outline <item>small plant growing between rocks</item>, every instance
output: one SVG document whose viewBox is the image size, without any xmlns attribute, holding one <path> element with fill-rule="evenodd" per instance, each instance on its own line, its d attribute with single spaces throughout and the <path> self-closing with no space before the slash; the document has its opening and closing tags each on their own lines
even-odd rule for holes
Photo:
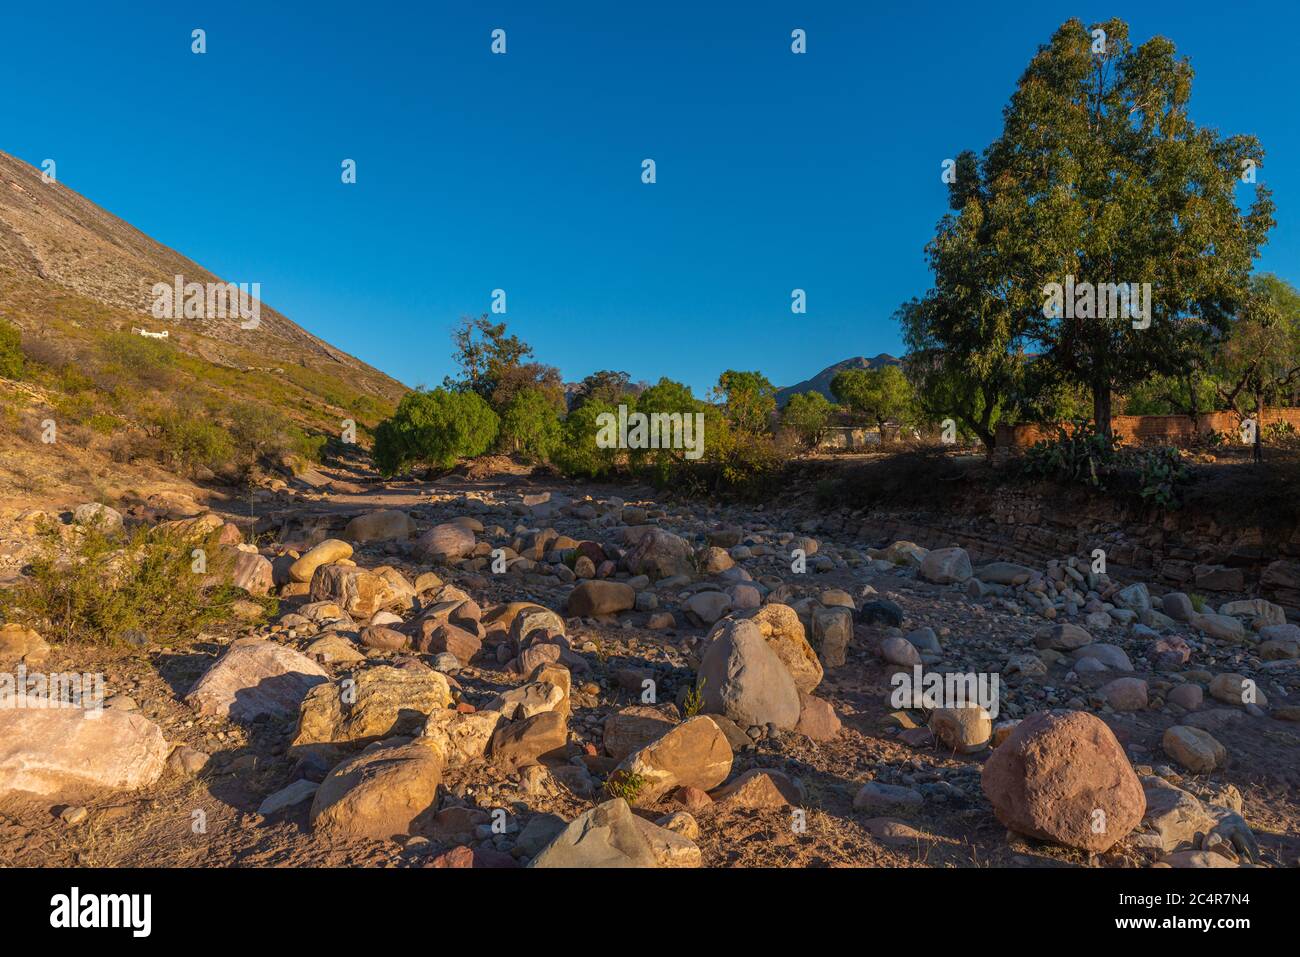
<svg viewBox="0 0 1300 957">
<path fill-rule="evenodd" d="M 687 719 L 697 716 L 700 712 L 703 704 L 702 691 L 707 679 L 701 678 L 696 686 L 687 690 L 683 703 L 683 712 Z"/>
<path fill-rule="evenodd" d="M 614 771 L 607 779 L 604 786 L 605 793 L 611 798 L 623 798 L 631 805 L 647 783 L 645 777 L 635 772 L 625 771 Z"/>
</svg>

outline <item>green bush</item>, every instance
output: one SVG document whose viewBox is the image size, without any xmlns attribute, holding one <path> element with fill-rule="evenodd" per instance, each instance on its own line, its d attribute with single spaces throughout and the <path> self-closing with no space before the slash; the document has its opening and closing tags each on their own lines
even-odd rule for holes
<svg viewBox="0 0 1300 957">
<path fill-rule="evenodd" d="M 176 361 L 176 350 L 168 341 L 143 337 L 129 332 L 116 332 L 106 338 L 103 345 L 103 351 L 109 366 L 123 373 L 132 380 L 151 386 L 160 387 L 172 381 L 172 374 Z"/>
<path fill-rule="evenodd" d="M 414 463 L 449 468 L 460 458 L 482 455 L 497 438 L 500 425 L 499 417 L 481 397 L 471 392 L 454 392 L 439 388 L 431 391 L 417 390 L 403 397 L 392 417 L 381 422 L 375 431 L 374 460 L 382 475 L 391 476 Z"/>
<path fill-rule="evenodd" d="M 620 450 L 613 448 L 599 448 L 596 440 L 599 429 L 598 418 L 602 413 L 617 414 L 616 407 L 597 399 L 591 399 L 569 413 L 562 422 L 560 443 L 551 453 L 551 460 L 566 476 L 593 479 L 608 476 L 617 467 Z"/>
<path fill-rule="evenodd" d="M 534 388 L 523 388 L 514 394 L 501 411 L 500 423 L 499 444 L 502 449 L 520 453 L 540 461 L 548 461 L 561 442 L 563 436 L 560 418 L 553 403 L 541 390 Z"/>
<path fill-rule="evenodd" d="M 1075 421 L 1070 429 L 1059 425 L 1057 439 L 1040 441 L 1027 450 L 1024 463 L 1025 472 L 1034 477 L 1055 479 L 1072 483 L 1081 483 L 1103 489 L 1107 477 L 1117 462 L 1119 444 L 1112 438 L 1098 432 L 1094 424 L 1087 421 Z"/>
<path fill-rule="evenodd" d="M 235 445 L 229 433 L 196 411 L 167 410 L 154 418 L 154 428 L 165 461 L 174 467 L 190 472 L 200 467 L 215 470 L 228 464 L 234 459 Z"/>
<path fill-rule="evenodd" d="M 834 406 L 819 392 L 811 391 L 791 396 L 782 413 L 781 421 L 783 426 L 794 432 L 805 446 L 813 447 L 822 439 L 829 425 Z"/>
<path fill-rule="evenodd" d="M 124 534 L 93 525 L 80 530 L 66 543 L 57 524 L 49 522 L 38 531 L 39 552 L 30 564 L 29 573 L 14 589 L 0 592 L 0 606 L 6 621 L 25 623 L 56 640 L 111 644 L 119 641 L 130 632 L 141 632 L 157 644 L 172 644 L 192 639 L 204 628 L 229 617 L 232 603 L 244 594 L 227 583 L 231 559 L 216 543 L 217 532 L 205 540 L 191 539 L 175 531 L 140 527 Z M 195 548 L 203 549 L 207 562 L 206 572 L 195 571 Z"/>
<path fill-rule="evenodd" d="M 19 379 L 23 377 L 24 369 L 24 354 L 22 348 L 21 334 L 19 329 L 8 322 L 0 321 L 0 377 L 8 379 Z"/>
<path fill-rule="evenodd" d="M 1131 458 L 1138 473 L 1139 493 L 1142 498 L 1166 508 L 1175 508 L 1180 504 L 1182 489 L 1190 477 L 1190 471 L 1184 466 L 1181 450 L 1171 447 L 1137 450 Z"/>
</svg>

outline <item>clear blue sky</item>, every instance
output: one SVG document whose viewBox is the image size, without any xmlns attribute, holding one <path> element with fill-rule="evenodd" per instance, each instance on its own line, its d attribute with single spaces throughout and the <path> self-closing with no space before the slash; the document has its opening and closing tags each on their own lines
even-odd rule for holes
<svg viewBox="0 0 1300 957">
<path fill-rule="evenodd" d="M 946 205 L 939 164 L 964 148 L 983 149 L 1000 131 L 1001 111 L 1035 48 L 1068 18 L 1127 18 L 1135 41 L 1166 34 L 1197 70 L 1191 112 L 1199 124 L 1260 136 L 1269 158 L 1260 179 L 1274 187 L 1280 219 L 1259 266 L 1300 282 L 1300 123 L 1295 48 L 1300 22 L 1297 3 L 951 3 L 769 2 L 270 3 L 96 2 L 7 5 L 0 28 L 0 148 L 34 164 L 55 157 L 62 182 L 227 279 L 262 283 L 263 299 L 308 329 L 412 385 L 435 385 L 452 370 L 449 333 L 459 316 L 487 312 L 494 287 L 508 291 L 508 324 L 571 381 L 602 367 L 627 370 L 634 379 L 678 378 L 702 393 L 724 368 L 759 369 L 778 385 L 792 384 L 849 355 L 902 351 L 894 308 L 928 286 L 922 251 Z M 790 314 L 790 291 L 807 289 L 808 315 Z M 808 30 L 808 54 L 789 52 L 794 27 Z M 490 32 L 507 30 L 507 55 L 490 54 Z M 344 158 L 358 161 L 358 184 L 339 182 Z M 190 53 L 190 32 L 207 30 L 208 53 Z M 641 160 L 657 161 L 658 183 L 640 183 Z"/>
</svg>

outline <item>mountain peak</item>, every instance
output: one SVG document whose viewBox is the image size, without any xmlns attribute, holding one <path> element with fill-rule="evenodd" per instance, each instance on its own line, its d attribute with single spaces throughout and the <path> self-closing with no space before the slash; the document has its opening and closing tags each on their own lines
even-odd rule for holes
<svg viewBox="0 0 1300 957">
<path fill-rule="evenodd" d="M 814 391 L 819 392 L 829 400 L 834 401 L 834 397 L 830 389 L 830 384 L 835 375 L 844 370 L 858 368 L 873 370 L 888 365 L 902 365 L 902 360 L 888 353 L 882 353 L 872 358 L 855 356 L 840 361 L 824 369 L 816 375 L 795 385 L 782 388 L 777 391 L 776 396 L 778 407 L 783 407 L 793 395 Z"/>
</svg>

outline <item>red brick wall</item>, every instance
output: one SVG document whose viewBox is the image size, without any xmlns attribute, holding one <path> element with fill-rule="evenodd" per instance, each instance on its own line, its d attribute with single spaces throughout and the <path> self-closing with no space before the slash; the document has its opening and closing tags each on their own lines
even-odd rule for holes
<svg viewBox="0 0 1300 957">
<path fill-rule="evenodd" d="M 1116 416 L 1112 418 L 1112 429 L 1126 444 L 1135 445 L 1147 443 L 1186 445 L 1198 434 L 1211 431 L 1236 433 L 1240 427 L 1240 418 L 1233 412 L 1216 412 L 1197 416 L 1195 423 L 1188 415 Z M 1044 439 L 1053 439 L 1056 434 L 1055 426 L 1044 424 L 1022 424 L 1013 426 L 998 425 L 996 439 L 997 448 L 1024 448 Z M 1300 430 L 1300 408 L 1264 409 L 1263 421 L 1264 427 L 1284 420 Z"/>
</svg>

